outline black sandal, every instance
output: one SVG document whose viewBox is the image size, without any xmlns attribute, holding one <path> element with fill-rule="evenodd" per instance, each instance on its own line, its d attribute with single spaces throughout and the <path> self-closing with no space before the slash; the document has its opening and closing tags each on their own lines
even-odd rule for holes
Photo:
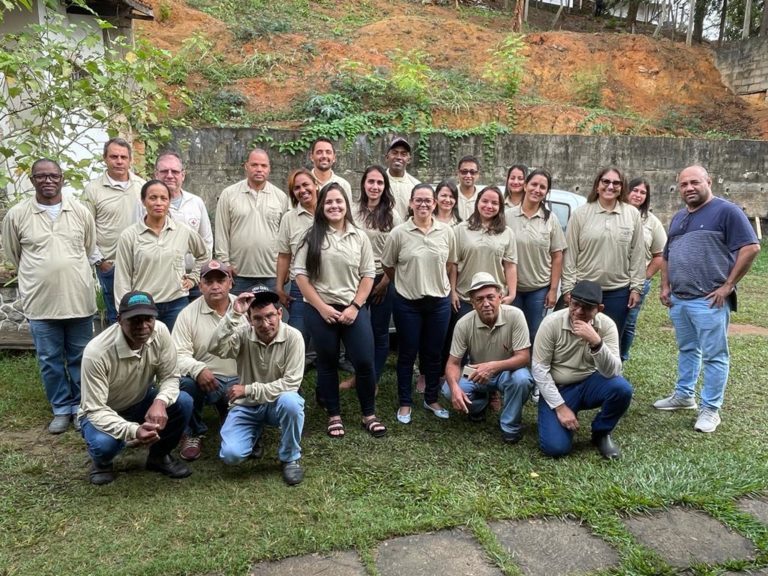
<svg viewBox="0 0 768 576">
<path fill-rule="evenodd" d="M 368 432 L 371 436 L 377 438 L 385 436 L 387 433 L 387 428 L 376 416 L 372 416 L 370 419 L 362 421 L 361 424 L 362 428 Z"/>
<path fill-rule="evenodd" d="M 342 439 L 345 435 L 345 428 L 340 416 L 335 416 L 330 418 L 329 419 L 327 429 L 327 435 L 334 439 Z"/>
</svg>

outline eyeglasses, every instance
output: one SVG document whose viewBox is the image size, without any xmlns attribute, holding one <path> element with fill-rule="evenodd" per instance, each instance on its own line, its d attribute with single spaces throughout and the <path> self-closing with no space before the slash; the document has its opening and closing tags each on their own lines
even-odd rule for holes
<svg viewBox="0 0 768 576">
<path fill-rule="evenodd" d="M 38 183 L 42 183 L 48 180 L 54 183 L 60 182 L 62 178 L 62 174 L 32 174 L 31 179 Z"/>
<path fill-rule="evenodd" d="M 601 184 L 607 187 L 607 186 L 612 185 L 616 188 L 621 188 L 623 184 L 623 182 L 619 180 L 612 180 L 605 178 L 600 179 Z"/>
<path fill-rule="evenodd" d="M 462 169 L 458 172 L 462 175 L 475 175 L 479 173 L 479 171 L 478 170 L 470 169 Z"/>
<path fill-rule="evenodd" d="M 156 170 L 157 175 L 170 175 L 177 176 L 181 174 L 182 172 L 181 170 L 168 169 L 164 170 Z"/>
<path fill-rule="evenodd" d="M 413 197 L 412 202 L 417 205 L 430 205 L 434 202 L 432 198 L 414 198 Z"/>
</svg>

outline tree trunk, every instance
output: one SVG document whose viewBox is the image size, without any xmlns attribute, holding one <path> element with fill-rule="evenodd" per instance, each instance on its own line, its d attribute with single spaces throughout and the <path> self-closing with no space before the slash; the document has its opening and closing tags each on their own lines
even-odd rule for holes
<svg viewBox="0 0 768 576">
<path fill-rule="evenodd" d="M 728 0 L 723 0 L 723 3 L 721 13 L 719 29 L 718 40 L 718 47 L 721 46 L 724 39 L 724 33 L 727 15 Z"/>
<path fill-rule="evenodd" d="M 641 0 L 630 0 L 629 2 L 627 15 L 626 20 L 626 28 L 631 28 L 636 23 L 638 10 L 641 2 Z"/>
<path fill-rule="evenodd" d="M 762 37 L 768 36 L 768 6 L 764 2 L 759 34 L 759 36 Z"/>
<path fill-rule="evenodd" d="M 524 4 L 524 0 L 516 0 L 514 8 L 512 26 L 512 31 L 519 34 L 522 30 L 523 16 Z"/>
<path fill-rule="evenodd" d="M 693 40 L 697 43 L 702 43 L 704 22 L 707 11 L 707 4 L 706 0 L 695 0 Z"/>
</svg>

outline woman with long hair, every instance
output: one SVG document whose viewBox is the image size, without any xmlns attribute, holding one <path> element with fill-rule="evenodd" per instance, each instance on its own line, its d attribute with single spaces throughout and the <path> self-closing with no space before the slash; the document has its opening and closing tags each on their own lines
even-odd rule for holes
<svg viewBox="0 0 768 576">
<path fill-rule="evenodd" d="M 171 194 L 166 184 L 159 180 L 153 179 L 142 185 L 140 197 L 146 213 L 142 220 L 123 231 L 118 241 L 115 263 L 115 300 L 117 309 L 124 294 L 133 290 L 147 291 L 152 295 L 158 309 L 158 319 L 172 330 L 178 315 L 189 302 L 189 290 L 199 282 L 201 266 L 212 257 L 200 235 L 185 224 L 173 220 L 169 215 Z M 189 252 L 195 259 L 193 269 L 187 273 L 185 259 Z"/>
<path fill-rule="evenodd" d="M 506 223 L 514 233 L 518 251 L 517 282 L 517 291 L 513 305 L 521 309 L 526 317 L 531 343 L 533 343 L 539 327 L 547 311 L 555 306 L 563 265 L 563 252 L 566 247 L 565 238 L 557 218 L 552 215 L 546 204 L 546 199 L 552 183 L 551 175 L 546 170 L 537 169 L 530 172 L 525 179 L 525 192 L 521 203 L 506 210 Z"/>
<path fill-rule="evenodd" d="M 629 189 L 628 202 L 639 210 L 643 226 L 645 253 L 645 280 L 640 299 L 636 306 L 629 311 L 621 338 L 620 353 L 622 361 L 629 360 L 629 352 L 635 336 L 637 319 L 642 305 L 647 295 L 650 290 L 653 276 L 660 270 L 663 258 L 662 253 L 667 240 L 667 236 L 663 226 L 657 217 L 650 212 L 651 186 L 645 178 L 636 178 L 629 182 Z"/>
<path fill-rule="evenodd" d="M 595 179 L 586 204 L 575 210 L 568 226 L 566 240 L 568 248 L 565 254 L 562 287 L 565 302 L 570 302 L 570 292 L 578 281 L 587 280 L 599 283 L 603 291 L 604 313 L 615 322 L 619 335 L 623 332 L 628 311 L 639 303 L 645 277 L 645 265 L 643 230 L 639 211 L 627 202 L 628 194 L 624 177 L 617 168 L 609 167 L 601 170 Z"/>
<path fill-rule="evenodd" d="M 434 215 L 437 220 L 453 227 L 462 221 L 458 209 L 458 188 L 451 180 L 442 180 L 436 187 L 436 201 L 434 209 Z"/>
<path fill-rule="evenodd" d="M 384 271 L 395 284 L 394 317 L 398 335 L 398 349 L 397 372 L 399 404 L 397 419 L 402 424 L 410 424 L 412 416 L 412 382 L 414 361 L 418 353 L 425 378 L 424 408 L 438 418 L 447 419 L 450 415 L 438 402 L 439 379 L 441 374 L 441 351 L 450 318 L 450 289 L 449 274 L 453 274 L 456 264 L 455 236 L 451 227 L 437 220 L 433 213 L 436 197 L 434 189 L 428 184 L 419 184 L 411 191 L 410 208 L 413 215 L 409 220 L 393 229 L 385 245 L 381 258 Z"/>
<path fill-rule="evenodd" d="M 522 164 L 513 164 L 508 170 L 505 185 L 505 201 L 506 207 L 513 207 L 518 205 L 523 201 L 525 181 L 528 174 L 528 168 Z"/>
<path fill-rule="evenodd" d="M 366 235 L 354 225 L 348 197 L 339 183 L 331 182 L 324 186 L 320 192 L 312 224 L 298 248 L 294 262 L 293 272 L 307 306 L 305 310 L 305 322 L 316 348 L 317 385 L 318 399 L 329 416 L 327 432 L 330 437 L 340 439 L 346 434 L 340 412 L 338 366 L 340 346 L 342 342 L 356 373 L 356 388 L 362 414 L 362 426 L 373 437 L 386 435 L 387 429 L 375 415 L 374 345 L 369 312 L 365 304 L 373 285 L 375 274 L 375 266 L 371 244 Z"/>
</svg>

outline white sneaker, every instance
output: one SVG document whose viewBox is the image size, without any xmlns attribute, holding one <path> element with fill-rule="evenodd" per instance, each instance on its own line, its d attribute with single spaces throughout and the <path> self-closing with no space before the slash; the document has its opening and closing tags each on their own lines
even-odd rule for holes
<svg viewBox="0 0 768 576">
<path fill-rule="evenodd" d="M 658 400 L 653 404 L 653 408 L 660 410 L 666 410 L 668 411 L 684 409 L 696 409 L 697 405 L 693 397 L 682 397 L 674 394 L 669 397 Z"/>
<path fill-rule="evenodd" d="M 706 408 L 702 408 L 699 413 L 699 415 L 694 426 L 694 430 L 705 433 L 713 433 L 721 422 L 721 419 L 717 410 L 713 410 Z"/>
</svg>

